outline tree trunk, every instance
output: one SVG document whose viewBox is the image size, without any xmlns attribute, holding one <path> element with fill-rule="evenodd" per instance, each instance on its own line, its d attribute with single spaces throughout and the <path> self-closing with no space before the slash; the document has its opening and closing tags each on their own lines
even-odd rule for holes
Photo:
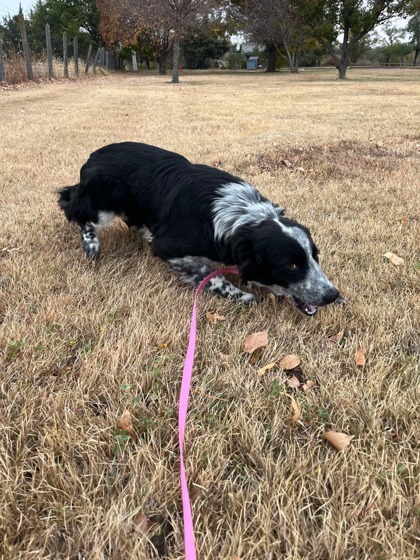
<svg viewBox="0 0 420 560">
<path fill-rule="evenodd" d="M 173 48 L 173 60 L 172 79 L 172 83 L 179 83 L 179 64 L 180 46 L 180 42 L 178 33 L 175 33 L 174 37 Z"/>
<path fill-rule="evenodd" d="M 149 57 L 145 57 L 145 66 L 147 70 L 150 70 L 151 68 L 150 61 Z"/>
<path fill-rule="evenodd" d="M 341 55 L 340 60 L 336 66 L 339 72 L 339 79 L 346 79 L 346 74 L 347 66 L 349 55 L 349 47 L 348 43 L 350 34 L 350 21 L 348 17 L 344 17 L 344 32 L 341 49 Z"/>
<path fill-rule="evenodd" d="M 345 62 L 341 61 L 336 67 L 338 69 L 339 73 L 339 79 L 345 79 L 346 77 L 347 64 Z"/>
<path fill-rule="evenodd" d="M 419 48 L 416 48 L 415 51 L 413 62 L 413 66 L 416 66 L 417 62 L 418 55 L 420 50 Z"/>
<path fill-rule="evenodd" d="M 158 58 L 159 70 L 159 74 L 162 75 L 166 75 L 167 73 L 167 52 L 160 54 Z"/>
<path fill-rule="evenodd" d="M 266 47 L 268 59 L 267 60 L 267 68 L 266 72 L 275 72 L 276 70 L 276 49 L 274 45 L 269 45 Z"/>
</svg>

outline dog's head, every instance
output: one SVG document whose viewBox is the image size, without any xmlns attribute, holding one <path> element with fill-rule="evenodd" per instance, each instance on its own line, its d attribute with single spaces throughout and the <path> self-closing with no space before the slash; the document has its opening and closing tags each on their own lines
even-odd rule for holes
<svg viewBox="0 0 420 560">
<path fill-rule="evenodd" d="M 292 220 L 280 216 L 277 220 L 267 219 L 256 225 L 245 225 L 237 230 L 232 240 L 233 256 L 244 280 L 265 286 L 276 295 L 285 295 L 297 309 L 305 315 L 312 316 L 316 314 L 318 307 L 327 305 L 337 300 L 341 295 L 324 273 L 319 264 L 318 257 L 318 251 L 307 228 Z"/>
</svg>

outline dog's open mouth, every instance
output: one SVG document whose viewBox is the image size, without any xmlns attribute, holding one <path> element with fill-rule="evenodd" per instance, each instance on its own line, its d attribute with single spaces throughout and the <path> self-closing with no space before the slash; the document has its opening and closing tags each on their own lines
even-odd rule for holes
<svg viewBox="0 0 420 560">
<path fill-rule="evenodd" d="M 302 313 L 308 316 L 313 316 L 317 313 L 318 309 L 319 308 L 315 306 L 307 303 L 292 295 L 289 299 L 294 306 L 295 307 Z"/>
</svg>

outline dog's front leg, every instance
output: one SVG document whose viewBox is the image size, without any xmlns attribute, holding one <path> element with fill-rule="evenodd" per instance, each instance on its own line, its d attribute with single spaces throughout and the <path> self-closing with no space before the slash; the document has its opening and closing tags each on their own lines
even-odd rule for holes
<svg viewBox="0 0 420 560">
<path fill-rule="evenodd" d="M 183 258 L 172 258 L 167 261 L 171 267 L 180 277 L 182 281 L 197 287 L 205 277 L 214 271 L 210 268 L 198 258 L 192 257 L 185 257 Z M 235 286 L 221 275 L 218 275 L 207 282 L 205 290 L 221 297 L 230 297 L 244 304 L 248 305 L 257 301 L 256 296 L 241 290 Z"/>
</svg>

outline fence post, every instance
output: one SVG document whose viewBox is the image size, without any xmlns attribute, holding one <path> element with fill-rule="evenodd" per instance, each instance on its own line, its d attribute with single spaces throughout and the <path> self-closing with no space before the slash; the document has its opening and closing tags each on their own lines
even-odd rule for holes
<svg viewBox="0 0 420 560">
<path fill-rule="evenodd" d="M 79 75 L 78 55 L 78 41 L 77 37 L 75 37 L 73 43 L 74 47 L 73 51 L 74 61 L 74 66 L 75 76 L 78 77 Z"/>
<path fill-rule="evenodd" d="M 132 63 L 133 71 L 137 71 L 138 70 L 137 63 L 137 56 L 135 51 L 132 51 Z"/>
<path fill-rule="evenodd" d="M 48 23 L 45 25 L 46 41 L 47 56 L 48 66 L 48 78 L 52 79 L 53 75 L 53 71 L 52 54 L 51 37 L 50 26 Z"/>
<path fill-rule="evenodd" d="M 91 53 L 92 53 L 92 44 L 89 44 L 87 57 L 86 59 L 85 70 L 85 74 L 87 74 L 89 69 Z"/>
<path fill-rule="evenodd" d="M 0 82 L 5 80 L 4 62 L 3 57 L 2 42 L 2 38 L 0 35 Z"/>
<path fill-rule="evenodd" d="M 108 73 L 109 70 L 109 52 L 107 49 L 105 52 L 105 68 Z"/>
<path fill-rule="evenodd" d="M 95 56 L 93 63 L 93 73 L 96 73 L 96 69 L 99 59 L 101 48 L 102 47 L 99 47 Z"/>
<path fill-rule="evenodd" d="M 68 52 L 67 33 L 63 31 L 63 53 L 64 73 L 64 77 L 67 78 L 69 77 L 68 62 Z"/>
<path fill-rule="evenodd" d="M 34 79 L 30 52 L 28 43 L 24 18 L 22 11 L 20 10 L 18 17 L 19 27 L 22 43 L 23 48 L 27 74 L 28 79 L 32 80 Z"/>
</svg>

